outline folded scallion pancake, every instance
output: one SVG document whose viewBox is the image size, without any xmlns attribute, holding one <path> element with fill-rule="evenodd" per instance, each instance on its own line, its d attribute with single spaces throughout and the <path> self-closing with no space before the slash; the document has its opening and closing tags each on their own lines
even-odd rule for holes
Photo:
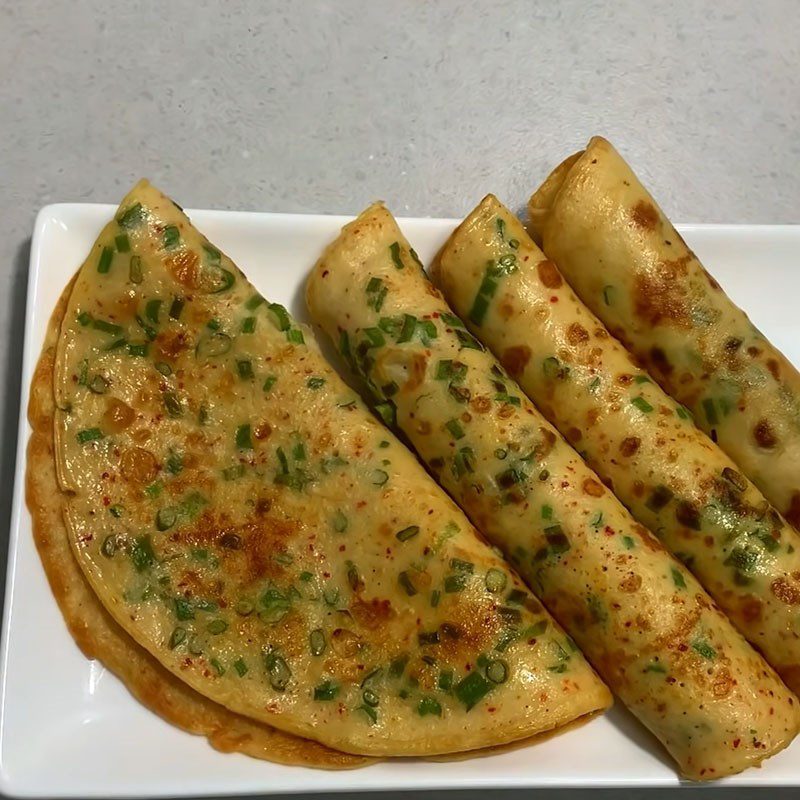
<svg viewBox="0 0 800 800">
<path fill-rule="evenodd" d="M 105 610 L 86 581 L 72 554 L 63 518 L 67 495 L 61 491 L 56 478 L 54 447 L 54 411 L 53 376 L 56 344 L 71 288 L 70 283 L 60 300 L 49 324 L 42 352 L 32 380 L 28 413 L 32 430 L 27 452 L 26 499 L 32 516 L 34 539 L 51 588 L 71 634 L 86 657 L 97 660 L 118 677 L 136 699 L 170 723 L 190 733 L 205 736 L 213 747 L 224 752 L 236 752 L 272 762 L 330 769 L 346 769 L 370 764 L 372 759 L 340 752 L 308 739 L 301 738 L 232 712 L 196 692 L 166 669 L 123 630 Z"/>
<path fill-rule="evenodd" d="M 126 197 L 79 272 L 64 318 L 56 356 L 56 455 L 61 488 L 72 493 L 66 508 L 67 529 L 76 559 L 99 599 L 119 624 L 170 671 L 206 697 L 238 713 L 347 752 L 374 755 L 424 755 L 462 751 L 519 740 L 603 709 L 609 704 L 608 690 L 510 568 L 479 538 L 467 520 L 406 449 L 367 410 L 321 356 L 313 339 L 281 306 L 266 301 L 227 258 L 195 229 L 179 208 L 144 181 Z"/>
<path fill-rule="evenodd" d="M 691 574 L 628 512 L 536 409 L 493 356 L 476 341 L 429 281 L 390 213 L 378 203 L 347 225 L 319 260 L 306 287 L 309 310 L 378 399 L 377 409 L 404 432 L 428 467 L 492 543 L 500 547 L 626 705 L 665 745 L 687 777 L 706 780 L 746 769 L 786 746 L 799 730 L 798 701 L 718 609 Z M 490 290 L 516 269 L 514 246 L 510 242 L 487 279 L 478 308 L 489 304 Z"/>
</svg>

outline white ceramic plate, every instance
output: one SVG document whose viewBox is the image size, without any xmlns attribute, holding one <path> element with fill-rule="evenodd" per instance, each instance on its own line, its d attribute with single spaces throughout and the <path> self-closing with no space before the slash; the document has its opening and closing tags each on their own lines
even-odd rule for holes
<svg viewBox="0 0 800 800">
<path fill-rule="evenodd" d="M 534 746 L 499 755 L 451 763 L 385 762 L 361 770 L 333 772 L 282 766 L 214 751 L 204 739 L 180 732 L 144 708 L 99 663 L 87 661 L 72 641 L 48 586 L 32 540 L 30 519 L 24 501 L 25 452 L 29 431 L 25 415 L 29 384 L 50 313 L 64 285 L 83 260 L 98 233 L 113 212 L 113 206 L 64 204 L 45 207 L 38 216 L 32 246 L 27 305 L 18 455 L 10 541 L 0 684 L 0 789 L 5 795 L 57 797 L 176 796 L 384 789 L 601 786 L 671 786 L 679 784 L 673 768 L 654 740 L 620 707 L 582 727 Z M 800 226 L 682 226 L 681 232 L 733 298 L 747 309 L 753 319 L 796 364 L 800 364 L 800 325 L 794 305 L 800 293 Z M 265 296 L 288 306 L 299 318 L 307 318 L 302 293 L 305 277 L 325 244 L 333 238 L 347 218 L 335 217 L 199 211 L 190 213 L 194 222 L 244 270 Z M 800 740 L 759 769 L 721 782 L 727 785 L 800 785 Z M 454 220 L 404 219 L 400 224 L 423 260 L 429 259 L 453 228 Z"/>
</svg>

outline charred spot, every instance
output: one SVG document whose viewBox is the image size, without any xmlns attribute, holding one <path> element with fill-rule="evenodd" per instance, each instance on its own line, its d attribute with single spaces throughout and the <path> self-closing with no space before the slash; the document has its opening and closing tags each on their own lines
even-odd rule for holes
<svg viewBox="0 0 800 800">
<path fill-rule="evenodd" d="M 567 339 L 570 344 L 574 346 L 580 344 L 589 340 L 589 333 L 579 322 L 572 322 L 567 329 Z"/>
<path fill-rule="evenodd" d="M 519 378 L 523 373 L 530 360 L 532 353 L 530 347 L 523 345 L 517 345 L 506 348 L 502 353 L 501 362 L 503 366 L 513 378 Z"/>
<path fill-rule="evenodd" d="M 676 507 L 676 517 L 679 523 L 686 527 L 696 531 L 701 529 L 700 511 L 695 505 L 687 501 L 680 501 Z"/>
<path fill-rule="evenodd" d="M 756 358 L 761 355 L 762 351 L 759 347 L 755 346 L 749 346 L 746 351 L 748 355 L 752 358 Z"/>
<path fill-rule="evenodd" d="M 105 411 L 102 418 L 104 429 L 114 432 L 119 432 L 126 429 L 132 424 L 136 417 L 136 412 L 124 402 L 116 398 L 111 398 L 107 401 Z"/>
<path fill-rule="evenodd" d="M 778 443 L 778 438 L 768 420 L 762 419 L 753 427 L 753 437 L 757 445 L 764 449 L 773 449 Z"/>
<path fill-rule="evenodd" d="M 567 429 L 566 434 L 567 439 L 572 443 L 576 443 L 580 441 L 582 437 L 582 433 L 580 429 L 574 426 Z"/>
<path fill-rule="evenodd" d="M 630 374 L 625 373 L 618 375 L 616 379 L 617 383 L 621 385 L 626 387 L 631 385 L 633 381 L 633 376 Z"/>
<path fill-rule="evenodd" d="M 642 582 L 641 576 L 635 573 L 629 573 L 626 577 L 621 580 L 619 584 L 619 589 L 624 593 L 631 594 L 637 592 L 641 586 Z"/>
<path fill-rule="evenodd" d="M 728 696 L 731 692 L 736 684 L 735 680 L 727 668 L 722 668 L 715 677 L 712 684 L 712 692 L 716 698 L 723 698 Z"/>
<path fill-rule="evenodd" d="M 741 605 L 740 610 L 740 614 L 743 621 L 748 624 L 756 622 L 760 620 L 762 616 L 763 603 L 759 598 L 753 597 L 748 597 Z"/>
<path fill-rule="evenodd" d="M 389 599 L 372 598 L 371 600 L 365 601 L 360 598 L 356 598 L 351 604 L 349 609 L 354 619 L 367 629 L 373 630 L 378 628 L 385 624 L 396 615 L 396 614 Z"/>
<path fill-rule="evenodd" d="M 780 374 L 780 366 L 778 360 L 774 358 L 769 358 L 766 363 L 769 370 L 775 380 L 779 380 Z"/>
<path fill-rule="evenodd" d="M 605 491 L 602 485 L 597 481 L 591 478 L 588 478 L 583 481 L 582 487 L 585 494 L 596 498 L 604 495 Z"/>
<path fill-rule="evenodd" d="M 201 288 L 201 277 L 199 267 L 199 261 L 197 253 L 192 250 L 185 249 L 180 251 L 166 260 L 166 265 L 176 282 L 187 288 L 193 289 L 197 289 Z"/>
<path fill-rule="evenodd" d="M 658 211 L 653 204 L 646 200 L 640 200 L 633 208 L 630 213 L 631 219 L 636 226 L 646 230 L 651 230 L 655 228 L 659 220 L 659 215 Z"/>
<path fill-rule="evenodd" d="M 547 259 L 537 263 L 537 271 L 539 278 L 544 286 L 550 289 L 556 289 L 562 286 L 563 280 L 559 271 L 555 264 Z"/>
<path fill-rule="evenodd" d="M 220 546 L 226 549 L 235 550 L 241 549 L 242 542 L 241 538 L 238 534 L 231 532 L 227 532 L 220 537 L 219 542 Z"/>
<path fill-rule="evenodd" d="M 479 395 L 472 398 L 470 402 L 470 407 L 477 413 L 486 413 L 492 409 L 492 403 L 489 397 L 484 395 Z"/>
<path fill-rule="evenodd" d="M 631 457 L 639 450 L 641 442 L 638 437 L 625 437 L 620 445 L 620 453 L 626 457 Z"/>
<path fill-rule="evenodd" d="M 782 602 L 788 605 L 800 605 L 800 589 L 793 585 L 785 578 L 777 578 L 770 584 L 770 588 L 773 595 Z"/>
<path fill-rule="evenodd" d="M 137 447 L 125 450 L 120 461 L 120 473 L 125 480 L 131 483 L 142 485 L 151 483 L 155 479 L 158 469 L 157 459 L 150 451 Z"/>
</svg>

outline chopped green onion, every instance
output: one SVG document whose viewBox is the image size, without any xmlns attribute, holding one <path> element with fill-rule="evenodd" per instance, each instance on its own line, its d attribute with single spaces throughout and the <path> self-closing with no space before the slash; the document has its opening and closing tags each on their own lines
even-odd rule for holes
<svg viewBox="0 0 800 800">
<path fill-rule="evenodd" d="M 98 394 L 104 394 L 107 392 L 109 385 L 109 381 L 97 373 L 92 379 L 88 386 L 89 390 L 93 393 Z"/>
<path fill-rule="evenodd" d="M 491 684 L 477 671 L 473 671 L 454 686 L 454 693 L 458 700 L 465 706 L 467 711 L 471 710 L 491 689 Z"/>
<path fill-rule="evenodd" d="M 251 425 L 247 423 L 239 426 L 238 427 L 235 434 L 235 441 L 237 449 L 253 449 L 253 445 L 251 435 Z"/>
<path fill-rule="evenodd" d="M 279 331 L 288 331 L 291 327 L 291 320 L 287 311 L 283 306 L 277 303 L 270 303 L 268 307 L 270 312 L 274 315 L 276 321 L 275 324 Z"/>
<path fill-rule="evenodd" d="M 244 318 L 241 325 L 241 332 L 245 334 L 251 334 L 255 332 L 256 326 L 256 317 L 252 316 L 247 316 L 249 317 Z"/>
<path fill-rule="evenodd" d="M 486 676 L 492 683 L 501 684 L 507 680 L 509 671 L 507 663 L 501 659 L 490 661 L 486 669 Z"/>
<path fill-rule="evenodd" d="M 173 631 L 170 637 L 169 644 L 169 649 L 174 649 L 186 640 L 187 633 L 185 629 L 181 627 L 176 627 Z"/>
<path fill-rule="evenodd" d="M 398 581 L 408 596 L 415 596 L 418 592 L 408 572 L 406 571 L 401 571 L 398 576 Z"/>
<path fill-rule="evenodd" d="M 166 470 L 172 474 L 179 474 L 183 468 L 183 460 L 181 455 L 172 451 L 171 450 L 166 460 Z"/>
<path fill-rule="evenodd" d="M 393 261 L 396 268 L 400 270 L 404 269 L 405 266 L 401 258 L 400 245 L 397 241 L 390 245 L 390 249 L 391 257 Z"/>
<path fill-rule="evenodd" d="M 653 407 L 643 396 L 638 396 L 631 399 L 631 404 L 641 411 L 645 413 L 649 413 L 653 411 Z"/>
<path fill-rule="evenodd" d="M 119 234 L 115 238 L 115 245 L 117 252 L 122 253 L 126 253 L 130 251 L 130 244 L 129 239 L 126 233 Z"/>
<path fill-rule="evenodd" d="M 445 578 L 444 585 L 444 589 L 446 593 L 457 593 L 463 591 L 466 587 L 467 579 L 467 575 L 463 573 L 459 573 L 457 574 L 449 575 Z"/>
<path fill-rule="evenodd" d="M 135 538 L 131 547 L 130 552 L 131 559 L 137 572 L 143 572 L 151 566 L 155 560 L 155 555 L 149 534 Z"/>
<path fill-rule="evenodd" d="M 347 530 L 348 524 L 348 518 L 341 510 L 337 509 L 332 518 L 332 524 L 335 532 L 339 533 L 343 533 Z"/>
<path fill-rule="evenodd" d="M 254 380 L 254 374 L 251 360 L 246 359 L 236 361 L 238 375 L 241 380 Z"/>
<path fill-rule="evenodd" d="M 139 357 L 147 357 L 149 347 L 147 343 L 129 343 L 127 346 L 127 351 L 130 356 Z"/>
<path fill-rule="evenodd" d="M 177 226 L 171 225 L 165 228 L 163 232 L 163 245 L 165 249 L 172 249 L 180 243 L 180 233 Z"/>
<path fill-rule="evenodd" d="M 144 210 L 141 204 L 137 202 L 133 205 L 124 211 L 121 215 L 117 217 L 117 222 L 123 227 L 128 229 L 134 227 L 142 222 L 144 217 Z"/>
<path fill-rule="evenodd" d="M 232 664 L 239 677 L 243 677 L 247 673 L 249 668 L 244 660 L 240 657 Z"/>
<path fill-rule="evenodd" d="M 713 660 L 716 656 L 716 650 L 705 640 L 697 639 L 691 645 L 693 650 L 706 659 Z"/>
<path fill-rule="evenodd" d="M 405 542 L 418 535 L 420 531 L 420 527 L 416 525 L 411 525 L 401 530 L 396 533 L 396 537 L 400 542 Z"/>
<path fill-rule="evenodd" d="M 262 387 L 263 391 L 266 392 L 270 391 L 274 386 L 277 381 L 277 376 L 271 375 L 266 378 Z"/>
<path fill-rule="evenodd" d="M 657 485 L 654 489 L 650 496 L 646 502 L 646 507 L 652 511 L 657 512 L 664 508 L 673 498 L 674 494 L 669 487 L 662 485 Z"/>
<path fill-rule="evenodd" d="M 122 331 L 122 327 L 119 325 L 111 323 L 101 319 L 93 319 L 93 328 L 96 330 L 113 335 L 119 335 Z"/>
<path fill-rule="evenodd" d="M 440 703 L 433 696 L 424 696 L 419 701 L 417 708 L 417 713 L 422 717 L 429 715 L 433 715 L 441 717 L 442 713 L 442 708 Z"/>
<path fill-rule="evenodd" d="M 83 444 L 104 438 L 104 435 L 100 429 L 96 427 L 90 428 L 79 431 L 76 436 L 78 443 Z"/>
<path fill-rule="evenodd" d="M 321 656 L 327 647 L 326 637 L 322 629 L 315 629 L 310 633 L 309 642 L 310 650 L 313 656 Z"/>
<path fill-rule="evenodd" d="M 172 392 L 165 392 L 162 397 L 165 406 L 170 416 L 175 417 L 181 416 L 183 412 L 182 404 L 175 394 Z"/>
<path fill-rule="evenodd" d="M 223 478 L 228 481 L 237 479 L 243 476 L 245 471 L 245 468 L 243 464 L 238 464 L 223 469 L 222 474 Z"/>
<path fill-rule="evenodd" d="M 179 597 L 174 600 L 175 608 L 176 618 L 181 621 L 187 621 L 195 618 L 194 608 L 190 602 L 184 598 Z"/>
<path fill-rule="evenodd" d="M 226 631 L 228 627 L 228 623 L 222 619 L 216 619 L 207 624 L 207 631 L 213 635 L 219 635 Z"/>
<path fill-rule="evenodd" d="M 686 583 L 683 575 L 680 570 L 675 567 L 671 567 L 671 573 L 674 584 L 676 588 L 686 588 Z"/>
<path fill-rule="evenodd" d="M 245 306 L 246 310 L 254 310 L 260 305 L 266 301 L 260 294 L 256 293 L 246 301 Z"/>
<path fill-rule="evenodd" d="M 162 299 L 153 299 L 148 301 L 145 307 L 145 316 L 152 322 L 157 324 L 159 321 L 159 316 L 162 303 Z"/>
<path fill-rule="evenodd" d="M 117 538 L 115 534 L 109 534 L 104 539 L 101 546 L 101 553 L 106 557 L 110 558 L 115 555 L 117 548 Z"/>
<path fill-rule="evenodd" d="M 315 701 L 329 701 L 336 698 L 340 689 L 339 685 L 332 681 L 327 680 L 315 687 L 313 696 Z"/>
<path fill-rule="evenodd" d="M 416 330 L 418 322 L 417 318 L 412 315 L 404 314 L 403 319 L 403 323 L 399 335 L 397 339 L 397 343 L 403 343 L 411 341 Z"/>
<path fill-rule="evenodd" d="M 326 382 L 325 378 L 319 377 L 312 377 L 307 380 L 307 387 L 313 390 L 316 390 L 322 387 Z"/>
<path fill-rule="evenodd" d="M 458 420 L 454 418 L 445 423 L 445 426 L 456 441 L 466 436 L 463 428 Z"/>
<path fill-rule="evenodd" d="M 291 671 L 287 663 L 284 658 L 270 650 L 265 657 L 265 666 L 271 686 L 278 691 L 283 691 L 287 686 L 291 677 Z"/>
<path fill-rule="evenodd" d="M 177 510 L 173 507 L 166 507 L 161 509 L 157 512 L 155 524 L 157 529 L 163 532 L 173 527 L 177 519 Z"/>
<path fill-rule="evenodd" d="M 371 481 L 373 485 L 377 486 L 381 486 L 385 485 L 389 478 L 389 476 L 387 472 L 381 469 L 376 469 L 372 471 L 371 477 Z"/>
<path fill-rule="evenodd" d="M 172 302 L 169 311 L 169 315 L 171 318 L 176 320 L 180 318 L 185 302 L 184 298 L 180 297 L 175 297 Z"/>
<path fill-rule="evenodd" d="M 114 256 L 114 251 L 111 247 L 105 246 L 102 251 L 98 263 L 97 269 L 98 273 L 105 274 L 109 272 Z"/>
<path fill-rule="evenodd" d="M 287 339 L 290 343 L 297 344 L 304 344 L 304 337 L 302 331 L 298 329 L 292 329 L 288 331 L 287 330 L 286 335 Z"/>
</svg>

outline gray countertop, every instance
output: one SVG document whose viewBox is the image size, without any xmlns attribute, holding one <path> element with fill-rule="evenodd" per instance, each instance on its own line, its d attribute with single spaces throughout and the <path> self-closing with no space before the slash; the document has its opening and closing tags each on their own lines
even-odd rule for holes
<svg viewBox="0 0 800 800">
<path fill-rule="evenodd" d="M 4 233 L 0 245 L 0 374 L 6 377 L 1 400 L 0 529 L 7 530 L 15 444 L 29 238 L 38 208 L 57 201 L 117 202 L 139 176 L 147 176 L 184 206 L 281 211 L 350 213 L 381 197 L 397 215 L 460 216 L 490 190 L 517 208 L 548 169 L 596 133 L 604 133 L 627 156 L 674 220 L 713 222 L 800 222 L 800 4 L 794 0 L 645 3 L 575 0 L 560 2 L 400 2 L 341 0 L 322 2 L 194 2 L 0 0 L 0 217 Z M 625 796 L 658 797 L 662 792 L 631 792 Z"/>
</svg>

